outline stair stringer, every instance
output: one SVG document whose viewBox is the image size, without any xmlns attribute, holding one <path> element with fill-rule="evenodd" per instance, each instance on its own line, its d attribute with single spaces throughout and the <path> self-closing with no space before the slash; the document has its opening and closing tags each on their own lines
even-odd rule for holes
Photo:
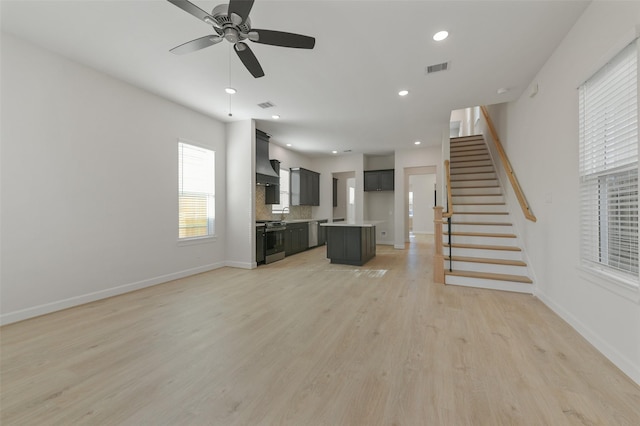
<svg viewBox="0 0 640 426">
<path fill-rule="evenodd" d="M 491 136 L 486 129 L 483 129 L 482 136 L 495 170 L 499 186 L 502 190 L 504 199 L 506 203 L 507 209 L 509 216 L 514 218 L 523 216 L 523 214 L 514 191 L 510 184 L 505 186 L 505 180 L 509 181 L 501 161 L 496 161 L 499 156 L 494 145 L 487 142 Z M 537 282 L 539 282 L 532 263 L 527 251 L 526 245 L 522 237 L 521 227 L 522 221 L 518 220 L 512 220 L 513 231 L 517 236 L 522 252 L 523 261 L 527 263 L 528 275 L 533 281 L 532 288 L 532 294 L 537 296 L 538 290 Z"/>
</svg>

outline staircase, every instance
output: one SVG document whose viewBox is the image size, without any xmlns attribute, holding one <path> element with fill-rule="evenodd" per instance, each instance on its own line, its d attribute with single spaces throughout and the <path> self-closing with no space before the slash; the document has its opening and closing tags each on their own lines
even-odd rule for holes
<svg viewBox="0 0 640 426">
<path fill-rule="evenodd" d="M 513 228 L 502 191 L 486 144 L 482 136 L 469 136 L 451 139 L 450 150 L 450 165 L 452 198 L 454 214 L 451 219 L 451 245 L 449 245 L 448 224 L 443 223 L 443 251 L 445 263 L 445 283 L 449 284 L 526 293 L 533 293 L 532 281 L 529 277 L 527 264 L 523 260 L 523 255 Z M 450 248 L 452 257 L 450 262 L 449 253 Z"/>
</svg>

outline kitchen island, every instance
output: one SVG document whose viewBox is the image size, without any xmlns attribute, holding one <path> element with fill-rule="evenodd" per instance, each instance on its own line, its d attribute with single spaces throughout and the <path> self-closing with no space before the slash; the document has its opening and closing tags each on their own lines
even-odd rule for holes
<svg viewBox="0 0 640 426">
<path fill-rule="evenodd" d="M 324 223 L 319 226 L 327 228 L 326 236 L 327 240 L 327 257 L 332 263 L 362 266 L 376 255 L 376 235 L 375 224 L 371 223 L 356 223 L 335 222 L 331 223 Z"/>
</svg>

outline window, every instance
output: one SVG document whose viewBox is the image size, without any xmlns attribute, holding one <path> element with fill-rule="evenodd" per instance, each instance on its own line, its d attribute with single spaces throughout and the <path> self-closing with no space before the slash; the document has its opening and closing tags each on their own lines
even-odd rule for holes
<svg viewBox="0 0 640 426">
<path fill-rule="evenodd" d="M 215 156 L 214 151 L 185 143 L 178 142 L 179 176 L 179 238 L 183 239 L 213 236 L 215 229 Z"/>
<path fill-rule="evenodd" d="M 286 207 L 288 210 L 290 200 L 289 185 L 289 170 L 281 166 L 280 171 L 280 178 L 279 185 L 280 199 L 280 203 L 272 205 L 272 213 L 282 213 Z"/>
<path fill-rule="evenodd" d="M 639 51 L 635 40 L 579 88 L 580 189 L 581 193 L 581 257 L 584 265 L 617 277 L 638 287 L 638 113 L 637 60 Z"/>
</svg>

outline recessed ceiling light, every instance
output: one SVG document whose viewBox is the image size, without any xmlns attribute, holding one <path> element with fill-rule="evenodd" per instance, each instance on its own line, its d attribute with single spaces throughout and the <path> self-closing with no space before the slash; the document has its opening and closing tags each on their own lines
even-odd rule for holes
<svg viewBox="0 0 640 426">
<path fill-rule="evenodd" d="M 333 149 L 332 154 L 336 154 L 339 152 L 335 150 L 334 151 Z"/>
<path fill-rule="evenodd" d="M 291 147 L 293 145 L 291 143 L 287 143 L 286 145 L 287 147 Z"/>
<path fill-rule="evenodd" d="M 435 34 L 434 33 L 433 39 L 436 41 L 440 41 L 445 40 L 448 36 L 448 32 L 446 31 L 440 31 Z"/>
<path fill-rule="evenodd" d="M 237 92 L 236 88 L 228 87 L 224 89 L 227 94 L 236 94 Z"/>
<path fill-rule="evenodd" d="M 421 141 L 415 141 L 414 144 L 416 145 L 420 145 L 421 143 Z"/>
<path fill-rule="evenodd" d="M 404 96 L 408 95 L 409 91 L 407 90 L 402 90 L 398 92 L 399 97 L 400 96 Z"/>
<path fill-rule="evenodd" d="M 280 115 L 272 115 L 272 118 L 277 120 L 278 119 L 280 118 Z"/>
</svg>

